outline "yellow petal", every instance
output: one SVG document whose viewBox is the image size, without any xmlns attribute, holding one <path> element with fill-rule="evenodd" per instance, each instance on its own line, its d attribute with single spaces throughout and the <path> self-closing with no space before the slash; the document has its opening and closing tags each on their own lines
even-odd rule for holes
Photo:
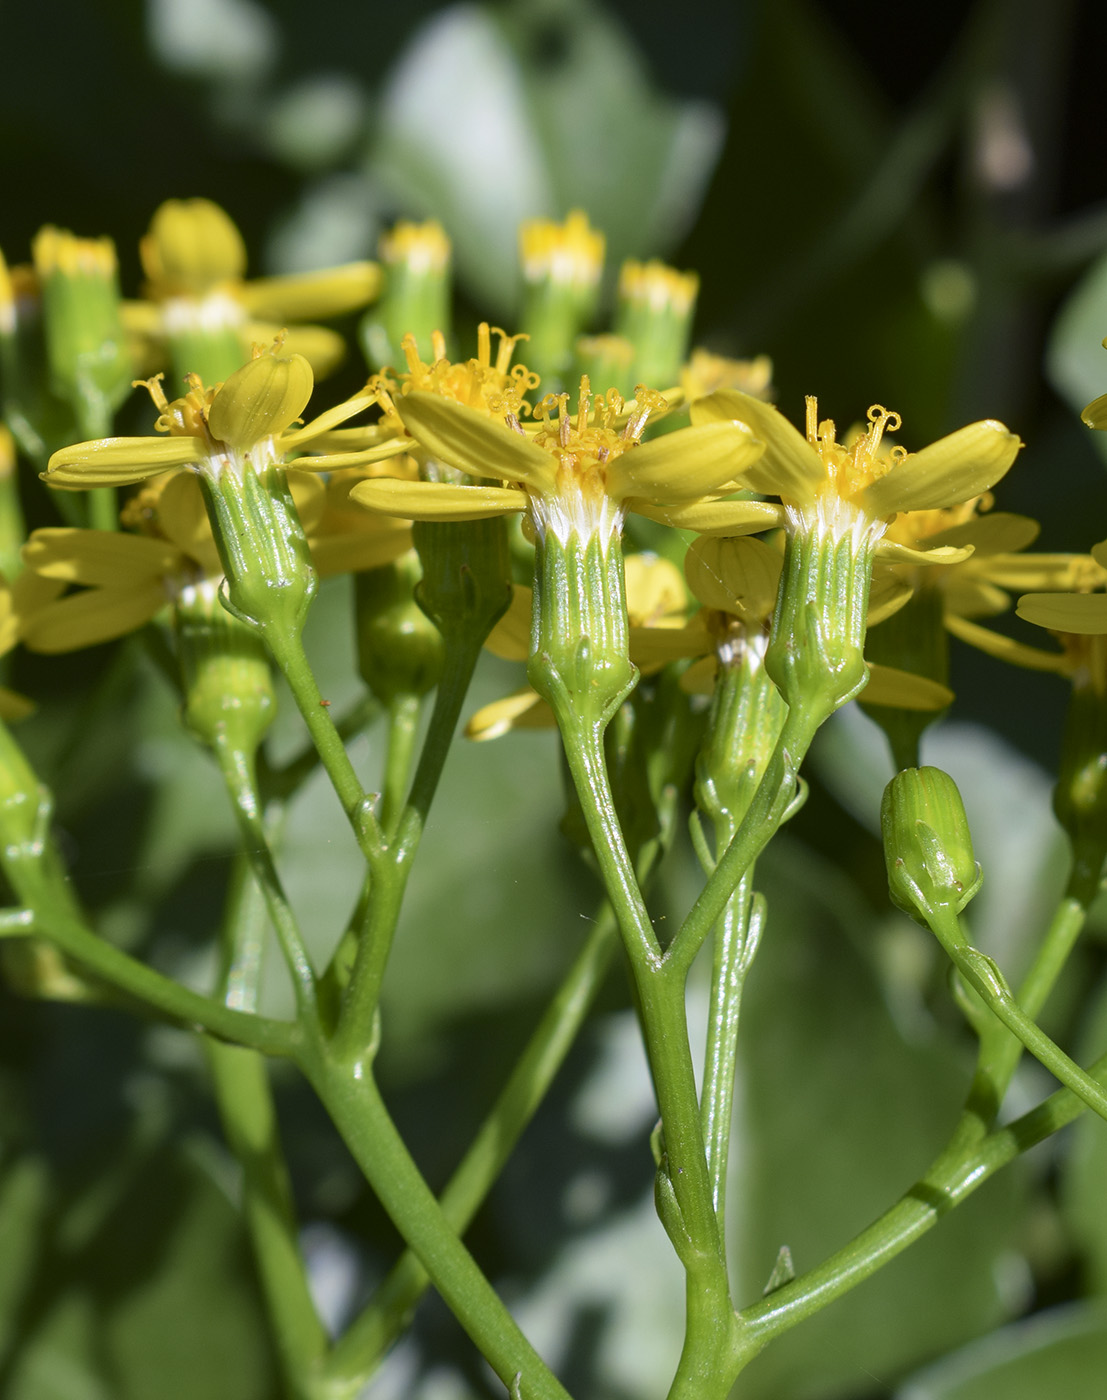
<svg viewBox="0 0 1107 1400">
<path fill-rule="evenodd" d="M 346 342 L 340 334 L 321 326 L 303 325 L 289 327 L 282 323 L 252 321 L 243 325 L 241 334 L 246 349 L 255 344 L 270 344 L 278 334 L 285 336 L 283 350 L 286 355 L 297 354 L 307 360 L 316 378 L 321 379 L 332 373 L 345 359 L 347 351 Z"/>
<path fill-rule="evenodd" d="M 690 695 L 702 694 L 709 695 L 714 691 L 718 662 L 716 656 L 712 653 L 693 663 L 683 674 L 680 679 L 680 688 Z"/>
<path fill-rule="evenodd" d="M 977 516 L 959 525 L 915 542 L 928 548 L 971 546 L 978 557 L 1007 553 L 1016 554 L 1032 545 L 1040 533 L 1039 523 L 1029 517 L 1003 512 L 994 512 Z"/>
<path fill-rule="evenodd" d="M 1084 408 L 1081 415 L 1082 420 L 1088 427 L 1101 430 L 1107 428 L 1107 395 L 1101 395 Z"/>
<path fill-rule="evenodd" d="M 72 528 L 47 528 L 34 531 L 21 554 L 28 568 L 46 577 L 94 587 L 122 588 L 146 586 L 180 571 L 185 561 L 176 546 L 168 542 L 120 532 Z"/>
<path fill-rule="evenodd" d="M 409 439 L 395 439 L 389 442 L 355 452 L 314 456 L 303 456 L 295 458 L 295 465 L 300 471 L 331 472 L 369 465 L 391 459 L 411 451 L 413 445 Z"/>
<path fill-rule="evenodd" d="M 26 697 L 5 687 L 0 687 L 0 718 L 6 722 L 16 722 L 24 718 L 34 711 L 36 707 L 33 701 Z"/>
<path fill-rule="evenodd" d="M 1025 620 L 1053 631 L 1092 635 L 1107 633 L 1107 594 L 1062 594 L 1034 593 L 1019 598 L 1016 613 Z"/>
<path fill-rule="evenodd" d="M 695 500 L 741 473 L 762 455 L 763 446 L 743 423 L 719 422 L 674 431 L 621 454 L 608 468 L 608 492 L 616 501 L 632 497 L 663 502 L 678 502 Z"/>
<path fill-rule="evenodd" d="M 701 656 L 714 650 L 712 637 L 705 626 L 694 619 L 687 627 L 630 627 L 629 632 L 629 651 L 632 660 L 644 674 L 649 674 L 676 660 Z"/>
<path fill-rule="evenodd" d="M 825 480 L 826 471 L 818 453 L 786 418 L 772 405 L 736 390 L 720 390 L 694 402 L 691 407 L 692 424 L 731 420 L 745 423 L 765 445 L 764 456 L 743 475 L 752 489 L 765 494 L 776 494 L 794 502 L 804 503 L 812 499 L 816 487 Z"/>
<path fill-rule="evenodd" d="M 327 493 L 325 484 L 317 477 L 298 470 L 288 470 L 285 476 L 305 533 L 310 534 L 317 526 L 322 518 L 327 502 Z"/>
<path fill-rule="evenodd" d="M 1006 592 L 985 579 L 955 571 L 942 583 L 945 611 L 965 617 L 996 616 L 1005 612 L 1012 606 L 1012 600 Z M 1035 587 L 1032 582 L 1024 587 Z"/>
<path fill-rule="evenodd" d="M 675 616 L 679 624 L 688 605 L 688 596 L 681 570 L 670 560 L 652 553 L 636 553 L 625 556 L 624 567 L 628 616 L 632 625 L 645 626 L 664 625 L 664 620 Z"/>
<path fill-rule="evenodd" d="M 265 319 L 300 321 L 317 318 L 328 319 L 363 307 L 378 295 L 381 279 L 379 266 L 375 262 L 361 261 L 338 266 L 310 274 L 291 275 L 249 280 L 237 289 L 238 298 L 254 316 Z"/>
<path fill-rule="evenodd" d="M 662 506 L 631 500 L 629 509 L 650 519 L 681 529 L 686 529 L 700 533 L 733 536 L 752 534 L 782 525 L 784 521 L 784 508 L 774 503 L 750 501 L 696 501 L 692 503 Z"/>
<path fill-rule="evenodd" d="M 1022 445 L 1019 438 L 998 421 L 984 420 L 965 427 L 894 464 L 884 476 L 871 483 L 858 497 L 858 503 L 876 517 L 885 518 L 901 511 L 944 508 L 961 503 L 988 490 L 1007 472 Z"/>
<path fill-rule="evenodd" d="M 164 472 L 168 469 L 197 463 L 206 456 L 203 442 L 188 436 L 164 437 L 117 437 L 76 444 L 62 449 L 52 455 L 43 478 L 50 485 L 80 489 L 106 485 L 113 486 L 133 484 Z"/>
<path fill-rule="evenodd" d="M 955 614 L 946 614 L 945 625 L 950 633 L 988 655 L 1031 670 L 1064 673 L 1067 663 L 1064 653 L 1032 647 L 973 623 Z"/>
<path fill-rule="evenodd" d="M 320 437 L 357 414 L 368 409 L 377 402 L 376 394 L 362 393 L 346 400 L 317 416 L 301 428 L 282 434 L 280 448 L 286 452 L 300 449 L 302 445 Z"/>
<path fill-rule="evenodd" d="M 149 621 L 167 603 L 163 587 L 148 585 L 140 588 L 94 588 L 70 595 L 46 606 L 26 626 L 23 637 L 25 644 L 33 651 L 52 653 L 75 650 L 122 636 Z"/>
<path fill-rule="evenodd" d="M 206 199 L 196 198 L 184 200 L 166 200 L 155 213 L 148 232 L 140 241 L 140 257 L 145 274 L 161 296 L 201 295 L 217 285 L 240 278 L 246 267 L 245 246 L 237 228 L 221 207 Z"/>
<path fill-rule="evenodd" d="M 158 527 L 181 552 L 196 563 L 206 575 L 216 576 L 221 573 L 222 567 L 211 529 L 198 474 L 192 473 L 178 473 L 168 480 L 158 495 L 156 506 Z"/>
<path fill-rule="evenodd" d="M 971 557 L 974 549 L 970 546 L 958 548 L 944 546 L 932 549 L 913 549 L 885 538 L 880 540 L 875 550 L 875 558 L 887 563 L 906 563 L 926 565 L 949 565 L 959 563 Z"/>
<path fill-rule="evenodd" d="M 523 511 L 528 500 L 521 491 L 511 489 L 447 483 L 413 482 L 390 478 L 377 478 L 361 482 L 350 491 L 350 499 L 371 510 L 404 519 L 437 520 L 476 520 Z"/>
<path fill-rule="evenodd" d="M 493 628 L 485 642 L 485 648 L 503 660 L 524 661 L 529 657 L 533 606 L 533 590 L 526 586 L 514 585 L 510 606 Z"/>
<path fill-rule="evenodd" d="M 754 622 L 764 621 L 774 611 L 783 563 L 780 552 L 753 537 L 731 538 L 704 537 L 693 542 L 688 551 L 685 562 L 685 573 L 690 589 L 705 606 Z"/>
<path fill-rule="evenodd" d="M 871 583 L 867 624 L 871 627 L 888 618 L 904 606 L 914 591 L 910 582 L 900 575 L 889 569 L 876 568 Z"/>
<path fill-rule="evenodd" d="M 920 711 L 936 711 L 946 708 L 954 700 L 954 693 L 949 688 L 935 681 L 912 673 L 873 663 L 867 663 L 870 678 L 861 698 L 868 704 Z"/>
<path fill-rule="evenodd" d="M 453 401 L 425 392 L 414 392 L 403 397 L 397 406 L 406 428 L 434 458 L 477 477 L 507 480 L 530 484 L 540 490 L 553 490 L 555 471 L 553 458 L 529 439 L 486 417 Z"/>
<path fill-rule="evenodd" d="M 1107 582 L 1107 573 L 1092 556 L 1080 554 L 1039 554 L 1027 555 L 995 556 L 987 561 L 986 577 L 1000 586 L 1017 592 L 1062 591 L 1082 592 L 1101 587 Z"/>
<path fill-rule="evenodd" d="M 515 728 L 538 728 L 543 729 L 556 727 L 556 721 L 549 705 L 530 688 L 485 706 L 472 715 L 465 727 L 466 736 L 476 741 L 484 741 L 499 737 Z"/>
<path fill-rule="evenodd" d="M 308 538 L 312 559 L 318 573 L 323 576 L 357 572 L 381 567 L 397 558 L 411 547 L 411 532 L 402 522 L 381 517 L 376 522 L 381 528 L 374 530 L 347 531 Z M 372 523 L 373 517 L 366 515 L 365 520 Z"/>
<path fill-rule="evenodd" d="M 311 367 L 302 355 L 287 357 L 265 352 L 246 363 L 225 381 L 214 397 L 208 415 L 208 422 L 212 434 L 239 451 L 246 452 L 264 438 L 281 434 L 301 415 L 310 398 L 314 384 Z"/>
</svg>

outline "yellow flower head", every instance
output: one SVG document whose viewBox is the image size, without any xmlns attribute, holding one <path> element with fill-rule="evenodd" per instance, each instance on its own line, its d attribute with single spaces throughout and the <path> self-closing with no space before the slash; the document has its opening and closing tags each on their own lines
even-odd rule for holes
<svg viewBox="0 0 1107 1400">
<path fill-rule="evenodd" d="M 519 241 L 524 280 L 529 284 L 548 281 L 558 286 L 582 292 L 590 292 L 598 286 L 604 262 L 605 240 L 603 233 L 591 227 L 586 214 L 578 209 L 570 212 L 563 224 L 544 218 L 525 221 L 519 227 Z"/>
<path fill-rule="evenodd" d="M 568 395 L 548 395 L 535 410 L 536 428 L 525 429 L 515 414 L 506 411 L 502 422 L 482 410 L 441 395 L 412 389 L 396 406 L 405 425 L 431 459 L 485 482 L 514 483 L 510 486 L 432 481 L 411 484 L 384 480 L 365 483 L 353 491 L 353 498 L 373 510 L 414 519 L 475 519 L 526 511 L 539 534 L 550 530 L 563 542 L 572 535 L 609 537 L 620 529 L 626 510 L 648 510 L 651 503 L 694 501 L 743 469 L 759 455 L 762 447 L 744 425 L 727 422 L 683 429 L 647 443 L 640 442 L 649 416 L 668 407 L 662 396 L 640 385 L 635 400 L 625 404 L 617 393 L 593 394 L 587 378 L 582 378 L 575 415 L 569 411 Z"/>
<path fill-rule="evenodd" d="M 140 240 L 140 257 L 146 277 L 145 301 L 124 303 L 123 317 L 126 328 L 147 345 L 147 354 L 156 360 L 165 341 L 231 332 L 238 336 L 243 356 L 252 342 L 271 340 L 280 324 L 336 316 L 363 306 L 377 295 L 380 284 L 380 269 L 372 262 L 351 263 L 316 273 L 246 280 L 246 251 L 241 235 L 223 208 L 206 199 L 168 200 L 157 209 L 147 234 Z M 345 351 L 343 340 L 333 332 L 317 326 L 295 326 L 290 333 L 290 348 L 306 356 L 316 373 L 324 374 L 338 363 Z"/>
<path fill-rule="evenodd" d="M 682 317 L 687 316 L 694 306 L 699 290 L 699 276 L 694 272 L 681 272 L 655 259 L 645 262 L 628 259 L 621 266 L 617 294 L 621 301 L 644 306 L 655 314 L 666 312 Z"/>
<path fill-rule="evenodd" d="M 432 361 L 422 361 L 414 334 L 405 335 L 401 343 L 407 368 L 394 376 L 387 373 L 375 375 L 369 383 L 396 432 L 405 433 L 402 409 L 397 409 L 397 400 L 411 393 L 433 394 L 502 422 L 529 412 L 523 396 L 538 386 L 539 378 L 522 363 L 512 365 L 515 347 L 525 336 L 511 335 L 482 321 L 478 328 L 478 349 L 476 357 L 453 363 L 447 358 L 445 340 L 440 331 L 432 334 Z M 492 355 L 492 335 L 498 336 L 495 359 Z"/>
<path fill-rule="evenodd" d="M 415 272 L 442 272 L 448 267 L 451 256 L 451 243 L 442 226 L 436 219 L 420 223 L 401 220 L 381 236 L 378 246 L 379 258 L 388 267 L 403 266 Z"/>
<path fill-rule="evenodd" d="M 914 454 L 884 443 L 884 434 L 899 431 L 900 416 L 876 404 L 868 411 L 866 429 L 846 442 L 839 442 L 833 420 L 819 418 L 816 398 L 807 398 L 806 435 L 801 435 L 775 408 L 750 395 L 732 390 L 721 390 L 692 404 L 692 423 L 709 423 L 733 419 L 746 424 L 765 445 L 764 455 L 742 475 L 744 484 L 760 494 L 778 496 L 782 504 L 778 520 L 793 530 L 816 530 L 837 541 L 851 536 L 858 543 L 876 544 L 876 557 L 949 563 L 949 552 L 918 552 L 884 539 L 890 523 L 898 513 L 949 508 L 981 495 L 1006 473 L 1022 444 L 998 421 L 986 420 L 965 427 Z"/>
<path fill-rule="evenodd" d="M 337 425 L 374 403 L 373 393 L 358 394 L 299 429 L 292 428 L 307 405 L 314 387 L 310 364 L 301 355 L 282 356 L 283 337 L 278 337 L 270 349 L 255 348 L 254 357 L 222 383 L 209 388 L 195 375 L 188 376 L 188 392 L 170 402 L 160 387 L 161 374 L 144 383 L 160 413 L 155 426 L 165 437 L 106 438 L 65 448 L 51 456 L 44 478 L 51 485 L 73 489 L 136 483 L 173 468 L 190 467 L 217 480 L 228 470 L 240 475 L 248 466 L 259 471 L 283 459 L 285 455 L 329 434 Z M 301 469 L 324 471 L 379 459 L 402 450 L 402 445 L 388 442 L 357 452 L 297 459 Z"/>
</svg>

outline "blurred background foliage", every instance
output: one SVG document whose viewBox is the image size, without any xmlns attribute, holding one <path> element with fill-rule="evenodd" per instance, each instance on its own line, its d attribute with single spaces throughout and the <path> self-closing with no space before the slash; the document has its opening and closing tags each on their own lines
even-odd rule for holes
<svg viewBox="0 0 1107 1400">
<path fill-rule="evenodd" d="M 980 416 L 1003 417 L 1028 443 L 998 502 L 1042 520 L 1041 547 L 1085 549 L 1105 533 L 1102 437 L 1082 429 L 1075 411 L 1107 386 L 1107 170 L 1102 161 L 1102 71 L 1107 11 L 1097 0 L 943 0 L 921 10 L 854 0 L 688 0 L 678 11 L 650 0 L 519 0 L 489 5 L 345 0 L 55 0 L 48 6 L 2 3 L 0 247 L 17 262 L 42 222 L 116 238 L 126 291 L 138 289 L 137 240 L 162 199 L 205 194 L 226 207 L 246 235 L 253 271 L 281 272 L 366 256 L 395 217 L 439 217 L 455 240 L 463 341 L 479 316 L 515 325 L 517 221 L 581 206 L 608 236 L 611 273 L 623 256 L 662 256 L 703 276 L 696 340 L 726 354 L 771 354 L 780 406 L 797 418 L 804 392 L 845 423 L 878 400 L 901 411 L 913 446 Z M 218 1134 L 200 1055 L 190 1038 L 112 1010 L 29 1002 L 3 991 L 0 1007 L 0 1394 L 14 1400 L 266 1400 L 277 1392 L 273 1354 L 236 1208 L 237 1174 Z M 886 902 L 875 815 L 889 760 L 868 721 L 846 713 L 815 752 L 810 804 L 763 864 L 771 927 L 747 996 L 731 1241 L 748 1298 L 763 1288 L 782 1244 L 802 1268 L 838 1246 L 911 1183 L 945 1139 L 965 1085 L 969 1053 L 927 942 Z M 1107 1358 L 1106 1134 L 1085 1121 L 998 1180 L 876 1279 L 775 1345 L 743 1378 L 740 1394 L 770 1400 L 963 1400 L 1058 1393 L 1099 1399 Z M 458 746 L 429 832 L 387 985 L 382 1073 L 399 1121 L 432 1183 L 446 1176 L 593 913 L 598 893 L 556 831 L 563 800 L 553 737 L 522 733 L 483 747 Z M 605 1400 L 661 1395 L 681 1340 L 681 1277 L 651 1209 L 651 1098 L 624 986 L 618 978 L 471 1235 L 476 1251 L 571 1390 Z M 73 876 L 105 934 L 186 980 L 204 982 L 233 843 L 216 775 L 180 732 L 173 695 L 133 640 L 73 658 L 16 657 L 13 682 L 42 702 L 21 733 L 57 799 Z M 1064 686 L 957 651 L 958 718 L 935 731 L 924 757 L 951 770 L 964 791 L 986 877 L 973 936 L 1015 975 L 1063 877 L 1065 856 L 1048 808 Z M 277 1066 L 281 1109 L 312 1272 L 326 1318 L 338 1326 L 389 1264 L 398 1242 L 310 1094 Z M 358 876 L 326 785 L 308 785 L 290 812 L 286 844 L 289 893 L 320 938 L 343 924 Z M 367 1394 L 374 1400 L 452 1400 L 499 1393 L 440 1304 L 431 1298 Z M 1058 993 L 1050 1029 L 1101 1052 L 1107 1016 L 1101 918 Z M 337 706 L 356 697 L 345 584 L 335 581 L 318 603 L 310 634 L 325 693 Z M 677 851 L 665 897 L 685 908 L 697 878 L 687 852 Z M 517 672 L 489 657 L 473 706 L 517 683 Z M 355 387 L 365 372 L 354 351 L 333 390 Z M 1047 1086 L 1032 1068 L 1018 1086 L 1027 1103 Z M 372 775 L 376 745 L 360 740 L 354 757 Z M 275 742 L 298 745 L 289 717 Z"/>
</svg>

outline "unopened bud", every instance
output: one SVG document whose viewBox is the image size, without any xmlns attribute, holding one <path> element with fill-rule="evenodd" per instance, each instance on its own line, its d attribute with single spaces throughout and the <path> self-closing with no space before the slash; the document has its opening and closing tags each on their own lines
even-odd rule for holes
<svg viewBox="0 0 1107 1400">
<path fill-rule="evenodd" d="M 895 904 L 920 922 L 925 922 L 936 909 L 959 914 L 979 889 L 983 875 L 974 858 L 970 831 L 960 794 L 952 778 L 940 769 L 925 767 L 904 769 L 895 776 L 885 790 L 881 812 L 881 823 L 890 894 Z"/>
</svg>

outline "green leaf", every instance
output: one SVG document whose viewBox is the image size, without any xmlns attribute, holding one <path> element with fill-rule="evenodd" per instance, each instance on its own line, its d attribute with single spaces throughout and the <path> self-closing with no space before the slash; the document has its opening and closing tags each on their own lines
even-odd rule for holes
<svg viewBox="0 0 1107 1400">
<path fill-rule="evenodd" d="M 908 1380 L 895 1394 L 895 1400 L 1009 1400 L 1040 1400 L 1047 1396 L 1064 1396 L 1066 1400 L 1101 1400 L 1107 1368 L 1107 1311 L 1102 1303 L 1086 1303 L 1051 1310 L 983 1337 Z"/>
</svg>

